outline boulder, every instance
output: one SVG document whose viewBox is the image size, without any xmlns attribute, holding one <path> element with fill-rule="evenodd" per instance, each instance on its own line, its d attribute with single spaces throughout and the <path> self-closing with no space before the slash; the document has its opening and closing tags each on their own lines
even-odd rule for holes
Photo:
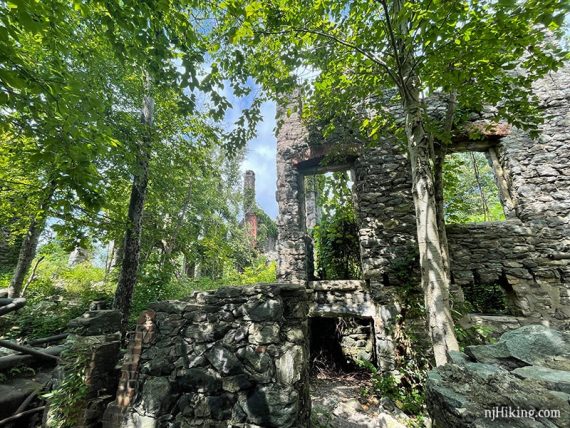
<svg viewBox="0 0 570 428">
<path fill-rule="evenodd" d="M 426 397 L 428 409 L 436 427 L 466 428 L 471 427 L 570 427 L 570 371 L 559 368 L 570 367 L 570 335 L 539 325 L 532 325 L 504 333 L 497 344 L 466 347 L 466 354 L 455 352 L 451 355 L 452 362 L 430 371 L 426 385 Z"/>
<path fill-rule="evenodd" d="M 70 321 L 68 325 L 71 333 L 74 333 L 83 336 L 89 336 L 102 335 L 110 333 L 114 333 L 120 330 L 121 322 L 121 315 L 119 311 L 113 310 L 98 310 L 96 311 L 89 311 L 81 316 Z"/>
</svg>

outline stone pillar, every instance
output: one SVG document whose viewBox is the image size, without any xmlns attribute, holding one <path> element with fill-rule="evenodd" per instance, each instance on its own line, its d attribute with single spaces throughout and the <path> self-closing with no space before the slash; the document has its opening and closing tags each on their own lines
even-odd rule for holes
<svg viewBox="0 0 570 428">
<path fill-rule="evenodd" d="M 255 172 L 251 170 L 247 170 L 244 175 L 244 213 L 252 212 L 255 208 L 256 204 L 255 179 Z"/>
<path fill-rule="evenodd" d="M 116 389 L 118 374 L 115 370 L 120 348 L 120 331 L 121 316 L 119 311 L 111 310 L 93 310 L 73 320 L 69 324 L 70 335 L 65 344 L 66 350 L 62 355 L 62 362 L 56 373 L 54 389 L 57 395 L 59 390 L 67 400 L 77 399 L 75 402 L 69 401 L 67 405 L 78 407 L 72 410 L 75 420 L 67 422 L 78 428 L 98 428 L 106 405 L 113 400 Z M 87 391 L 79 392 L 74 390 L 76 382 L 72 381 L 64 382 L 71 376 L 76 376 L 79 369 L 78 364 L 82 364 L 85 369 L 82 382 L 87 386 Z M 56 417 L 60 410 L 51 405 L 48 419 Z M 67 408 L 62 411 L 67 412 L 72 409 Z"/>
<path fill-rule="evenodd" d="M 305 178 L 305 198 L 306 220 L 306 225 L 307 229 L 312 229 L 319 223 L 321 215 L 321 207 L 318 206 L 318 189 L 316 176 L 312 175 Z"/>
<path fill-rule="evenodd" d="M 255 246 L 257 242 L 257 215 L 255 211 L 256 205 L 255 180 L 255 173 L 251 170 L 247 170 L 244 175 L 244 223 L 247 235 L 250 239 L 252 245 Z"/>
<path fill-rule="evenodd" d="M 247 236 L 248 236 L 252 245 L 255 246 L 257 242 L 257 216 L 255 212 L 249 212 L 245 214 L 245 224 Z"/>
<path fill-rule="evenodd" d="M 90 255 L 88 250 L 79 246 L 76 246 L 72 252 L 70 254 L 68 260 L 68 265 L 69 267 L 73 267 L 78 265 L 89 260 Z"/>
<path fill-rule="evenodd" d="M 308 241 L 305 224 L 304 193 L 303 176 L 295 166 L 295 160 L 307 145 L 306 141 L 307 131 L 301 121 L 300 111 L 295 111 L 293 102 L 289 105 L 290 115 L 286 113 L 288 109 L 280 107 L 277 112 L 278 120 L 283 120 L 277 136 L 277 200 L 279 208 L 278 224 L 278 265 L 277 276 L 279 281 L 294 283 L 303 283 L 308 280 L 307 263 L 307 247 Z"/>
<path fill-rule="evenodd" d="M 104 428 L 116 428 L 126 426 L 133 426 L 129 423 L 139 426 L 145 422 L 150 423 L 153 427 L 154 418 L 145 418 L 145 414 L 141 416 L 136 413 L 131 413 L 130 408 L 133 404 L 139 383 L 139 368 L 143 345 L 151 343 L 155 335 L 155 312 L 151 310 L 147 310 L 142 313 L 137 322 L 134 335 L 130 341 L 124 358 L 118 387 L 115 401 L 109 404 L 103 415 L 102 424 Z"/>
</svg>

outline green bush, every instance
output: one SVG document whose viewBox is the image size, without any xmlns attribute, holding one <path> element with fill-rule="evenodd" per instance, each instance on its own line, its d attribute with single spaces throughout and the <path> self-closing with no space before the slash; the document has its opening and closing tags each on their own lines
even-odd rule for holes
<svg viewBox="0 0 570 428">
<path fill-rule="evenodd" d="M 43 337 L 58 333 L 64 330 L 71 319 L 79 316 L 87 310 L 90 302 L 94 300 L 110 300 L 113 295 L 115 285 L 105 280 L 103 269 L 84 263 L 72 267 L 68 266 L 68 255 L 56 242 L 45 245 L 38 250 L 38 255 L 33 265 L 42 257 L 41 261 L 37 267 L 35 277 L 25 291 L 26 305 L 15 313 L 0 318 L 0 335 L 15 339 L 22 337 L 30 339 Z M 1 280 L 8 282 L 11 275 Z"/>
<path fill-rule="evenodd" d="M 224 266 L 222 278 L 215 279 L 204 277 L 194 279 L 171 276 L 170 281 L 164 281 L 164 277 L 159 273 L 148 272 L 136 286 L 133 297 L 133 304 L 130 318 L 132 322 L 136 321 L 140 313 L 148 308 L 149 304 L 155 302 L 163 300 L 180 300 L 186 298 L 196 291 L 205 291 L 214 290 L 223 286 L 242 285 L 261 283 L 274 283 L 276 279 L 276 263 L 267 261 L 264 257 L 259 257 L 252 265 L 244 268 L 243 272 L 239 272 L 234 265 L 229 262 Z"/>
<path fill-rule="evenodd" d="M 316 274 L 320 279 L 332 280 L 339 279 L 357 279 L 361 278 L 360 252 L 357 221 L 347 172 L 338 172 L 331 175 L 325 175 L 318 178 L 320 190 L 318 204 L 322 206 L 322 217 L 317 225 L 311 231 L 315 248 Z"/>
</svg>

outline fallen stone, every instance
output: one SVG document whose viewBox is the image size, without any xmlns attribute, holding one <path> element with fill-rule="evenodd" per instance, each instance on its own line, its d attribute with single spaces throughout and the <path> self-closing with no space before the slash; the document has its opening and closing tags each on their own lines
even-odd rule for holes
<svg viewBox="0 0 570 428">
<path fill-rule="evenodd" d="M 536 366 L 527 366 L 513 370 L 513 373 L 525 379 L 535 379 L 546 383 L 549 389 L 566 393 L 566 394 L 570 394 L 570 372 L 561 370 L 556 370 L 544 367 Z"/>
<path fill-rule="evenodd" d="M 101 335 L 110 333 L 114 333 L 120 330 L 121 322 L 121 315 L 119 311 L 113 310 L 102 310 L 98 311 L 89 311 L 81 316 L 70 321 L 68 325 L 70 332 L 83 336 L 90 336 Z"/>
</svg>

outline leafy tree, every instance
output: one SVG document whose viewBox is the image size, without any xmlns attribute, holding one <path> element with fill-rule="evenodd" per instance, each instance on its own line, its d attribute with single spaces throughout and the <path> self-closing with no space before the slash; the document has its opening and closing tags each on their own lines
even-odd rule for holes
<svg viewBox="0 0 570 428">
<path fill-rule="evenodd" d="M 497 106 L 496 120 L 505 119 L 516 126 L 533 131 L 540 121 L 532 86 L 534 81 L 559 66 L 563 55 L 549 36 L 560 36 L 560 25 L 569 6 L 565 0 L 499 0 L 477 1 L 418 0 L 308 1 L 304 0 L 271 2 L 236 0 L 227 4 L 226 29 L 232 41 L 240 44 L 241 61 L 236 60 L 236 65 L 247 64 L 253 75 L 275 94 L 291 87 L 293 74 L 305 65 L 317 76 L 308 88 L 306 108 L 322 119 L 345 116 L 347 106 L 355 106 L 352 117 L 369 141 L 384 140 L 388 143 L 405 143 L 411 167 L 423 288 L 436 364 L 448 362 L 448 351 L 458 349 L 449 308 L 449 266 L 443 216 L 441 178 L 442 155 L 435 156 L 436 150 L 452 140 L 454 126 L 465 118 L 464 112 L 478 111 L 485 105 Z M 443 97 L 443 114 L 429 115 L 431 109 L 441 106 Z"/>
<path fill-rule="evenodd" d="M 446 221 L 453 223 L 461 223 L 504 220 L 505 218 L 502 205 L 500 201 L 493 171 L 483 153 L 472 153 L 458 153 L 446 156 L 446 160 L 443 166 L 443 173 L 445 212 Z"/>
<path fill-rule="evenodd" d="M 93 43 L 93 33 L 82 24 L 67 2 L 55 1 L 49 5 L 28 1 L 4 2 L 0 8 L 0 49 L 4 58 L 0 74 L 0 94 L 2 98 L 0 159 L 15 166 L 0 173 L 0 181 L 4 184 L 3 191 L 12 192 L 11 202 L 18 212 L 16 216 L 18 227 L 13 233 L 24 236 L 19 258 L 10 286 L 10 295 L 19 295 L 25 275 L 35 254 L 37 243 L 51 209 L 68 215 L 75 204 L 94 210 L 102 203 L 99 195 L 100 173 L 96 167 L 96 161 L 104 152 L 106 147 L 115 144 L 103 120 L 109 97 L 105 86 L 106 80 L 92 70 L 103 63 L 107 51 L 96 49 Z"/>
<path fill-rule="evenodd" d="M 199 25 L 213 6 L 207 3 L 170 0 L 160 2 L 56 0 L 43 4 L 32 0 L 16 0 L 0 4 L 0 50 L 5 60 L 0 68 L 0 94 L 3 105 L 2 112 L 0 158 L 2 164 L 16 164 L 19 188 L 9 184 L 9 171 L 0 173 L 1 192 L 7 192 L 17 209 L 3 212 L 14 232 L 24 236 L 19 262 L 12 280 L 11 295 L 17 295 L 34 256 L 39 238 L 49 216 L 63 220 L 56 225 L 61 235 L 76 243 L 85 238 L 89 230 L 103 229 L 106 236 L 121 242 L 122 265 L 115 303 L 127 321 L 133 289 L 140 269 L 140 247 L 143 236 L 143 210 L 148 193 L 154 159 L 162 153 L 162 149 L 200 151 L 203 140 L 225 146 L 226 152 L 237 151 L 252 134 L 255 123 L 259 118 L 259 101 L 253 100 L 231 132 L 213 131 L 212 123 L 222 120 L 229 103 L 220 93 L 226 81 L 222 66 L 207 66 L 206 54 L 213 44 L 208 28 Z M 231 82 L 236 92 L 247 94 L 245 76 L 239 74 Z M 124 204 L 124 193 L 130 189 L 131 196 L 128 210 Z M 174 237 L 163 258 L 168 258 L 178 238 Z M 187 168 L 191 167 L 192 157 L 187 157 Z"/>
<path fill-rule="evenodd" d="M 317 178 L 320 189 L 317 203 L 322 207 L 322 214 L 319 222 L 312 231 L 315 247 L 317 269 L 319 278 L 328 280 L 339 279 L 356 279 L 360 277 L 360 251 L 358 237 L 358 230 L 352 192 L 349 186 L 348 174 L 344 172 L 337 172 L 330 175 L 324 175 Z"/>
</svg>

